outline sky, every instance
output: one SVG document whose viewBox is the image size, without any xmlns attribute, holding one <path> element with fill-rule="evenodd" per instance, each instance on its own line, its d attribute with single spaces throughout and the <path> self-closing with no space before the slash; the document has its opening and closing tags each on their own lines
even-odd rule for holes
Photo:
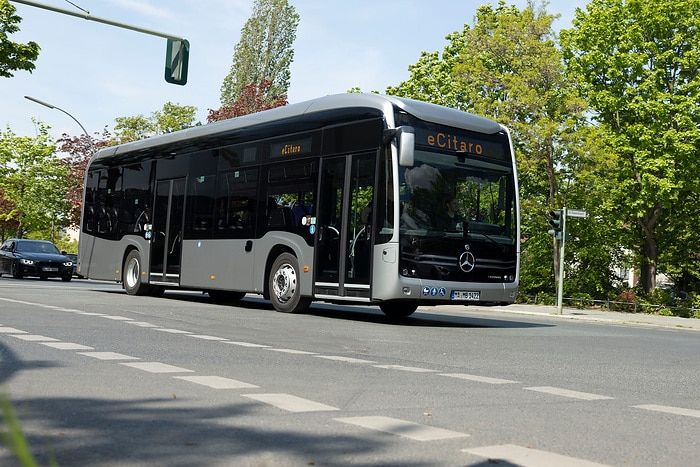
<svg viewBox="0 0 700 467">
<path fill-rule="evenodd" d="M 34 72 L 16 71 L 13 78 L 0 78 L 0 130 L 8 129 L 20 136 L 34 136 L 37 132 L 32 118 L 51 126 L 50 134 L 58 138 L 63 132 L 76 136 L 82 133 L 80 126 L 66 114 L 25 99 L 27 95 L 48 103 L 70 114 L 91 134 L 113 129 L 116 117 L 149 116 L 167 102 L 195 106 L 197 120 L 205 123 L 209 108 L 220 108 L 220 87 L 231 66 L 234 48 L 240 38 L 241 29 L 252 12 L 253 0 L 70 0 L 42 0 L 32 2 L 78 12 L 71 2 L 96 17 L 186 38 L 190 43 L 189 80 L 184 87 L 167 83 L 164 78 L 166 39 L 50 11 L 10 0 L 23 20 L 19 24 L 21 31 L 10 36 L 13 42 L 37 41 L 41 48 Z M 477 7 L 484 4 L 498 5 L 498 0 L 288 0 L 300 16 L 295 43 L 288 102 L 294 103 L 359 87 L 364 91 L 385 91 L 388 86 L 395 86 L 409 78 L 408 65 L 418 62 L 421 52 L 442 51 L 447 44 L 446 36 L 468 24 L 473 25 Z M 562 15 L 554 24 L 556 30 L 569 28 L 576 8 L 585 9 L 586 0 L 550 0 L 546 8 L 549 13 Z M 507 0 L 506 4 L 524 8 L 528 0 Z"/>
</svg>

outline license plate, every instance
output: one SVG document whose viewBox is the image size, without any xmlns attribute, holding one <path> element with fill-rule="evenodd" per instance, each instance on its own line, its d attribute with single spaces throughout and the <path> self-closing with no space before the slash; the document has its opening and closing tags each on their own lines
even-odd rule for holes
<svg viewBox="0 0 700 467">
<path fill-rule="evenodd" d="M 480 301 L 480 291 L 451 291 L 451 300 L 470 301 Z"/>
<path fill-rule="evenodd" d="M 47 272 L 57 272 L 58 270 L 58 268 L 54 267 L 44 267 L 43 266 L 42 271 Z"/>
</svg>

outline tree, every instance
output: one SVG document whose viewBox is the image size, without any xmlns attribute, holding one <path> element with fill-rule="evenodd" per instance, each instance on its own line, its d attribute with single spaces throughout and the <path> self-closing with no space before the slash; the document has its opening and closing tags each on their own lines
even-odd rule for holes
<svg viewBox="0 0 700 467">
<path fill-rule="evenodd" d="M 135 116 L 127 117 L 119 117 L 115 118 L 116 124 L 114 128 L 115 134 L 114 140 L 112 144 L 120 144 L 147 138 L 158 135 L 169 133 L 194 126 L 200 125 L 199 121 L 195 124 L 197 108 L 193 106 L 183 106 L 170 102 L 166 102 L 163 106 L 162 110 L 153 112 L 150 117 L 146 117 L 140 114 Z"/>
<path fill-rule="evenodd" d="M 258 85 L 252 84 L 244 86 L 239 96 L 234 102 L 223 106 L 217 110 L 209 109 L 208 123 L 210 123 L 266 110 L 287 105 L 286 94 L 279 95 L 274 97 L 269 94 L 269 89 L 272 84 L 270 80 L 265 80 Z"/>
<path fill-rule="evenodd" d="M 233 61 L 230 72 L 224 79 L 221 89 L 221 104 L 225 106 L 239 100 L 244 87 L 251 84 L 258 85 L 267 80 L 271 83 L 262 97 L 273 102 L 280 96 L 287 94 L 290 78 L 290 66 L 293 60 L 294 52 L 292 45 L 296 37 L 296 30 L 301 18 L 287 0 L 255 0 L 252 16 L 247 20 L 241 31 L 241 38 L 234 50 Z"/>
<path fill-rule="evenodd" d="M 40 230 L 49 227 L 53 232 L 59 227 L 67 225 L 70 206 L 65 197 L 68 187 L 68 166 L 60 161 L 56 154 L 56 147 L 48 132 L 48 126 L 37 122 L 38 134 L 35 138 L 17 136 L 8 128 L 4 131 L 0 131 L 0 189 L 6 201 L 7 211 L 0 213 L 0 219 L 17 222 L 17 237 L 21 238 L 28 230 Z"/>
<path fill-rule="evenodd" d="M 630 237 L 629 244 L 636 249 L 641 271 L 641 284 L 647 293 L 654 290 L 660 261 L 664 251 L 673 252 L 674 257 L 692 258 L 698 238 L 696 225 L 691 225 L 700 211 L 700 202 L 697 196 L 700 177 L 698 163 L 700 136 L 700 114 L 697 110 L 700 99 L 700 14 L 700 0 L 592 0 L 585 11 L 577 9 L 571 30 L 561 32 L 565 60 L 571 73 L 580 77 L 578 89 L 591 105 L 595 120 L 599 122 L 618 161 L 615 190 L 611 192 Z M 697 270 L 698 260 L 696 256 L 693 264 L 685 264 Z"/>
<path fill-rule="evenodd" d="M 113 143 L 109 131 L 105 128 L 101 135 L 87 136 L 89 135 L 73 136 L 64 133 L 56 142 L 60 145 L 59 150 L 68 156 L 61 161 L 69 166 L 69 173 L 68 178 L 69 188 L 66 194 L 66 199 L 71 207 L 69 218 L 69 226 L 76 228 L 80 227 L 80 220 L 82 204 L 83 189 L 85 174 L 89 160 L 99 149 L 106 147 Z"/>
<path fill-rule="evenodd" d="M 4 77 L 8 78 L 14 76 L 12 72 L 18 70 L 23 70 L 31 72 L 35 69 L 34 61 L 38 58 L 40 48 L 38 44 L 32 41 L 25 44 L 18 43 L 10 41 L 8 36 L 20 30 L 17 24 L 21 22 L 21 18 L 15 14 L 16 8 L 10 4 L 8 0 L 0 0 L 0 77 Z"/>
</svg>

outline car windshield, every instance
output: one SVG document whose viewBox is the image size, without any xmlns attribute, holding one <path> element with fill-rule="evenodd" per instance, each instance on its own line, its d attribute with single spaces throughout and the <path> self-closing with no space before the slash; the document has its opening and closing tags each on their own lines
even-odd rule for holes
<svg viewBox="0 0 700 467">
<path fill-rule="evenodd" d="M 17 243 L 16 252 L 33 253 L 58 254 L 61 254 L 56 247 L 51 243 L 46 242 L 24 241 L 20 241 Z"/>
</svg>

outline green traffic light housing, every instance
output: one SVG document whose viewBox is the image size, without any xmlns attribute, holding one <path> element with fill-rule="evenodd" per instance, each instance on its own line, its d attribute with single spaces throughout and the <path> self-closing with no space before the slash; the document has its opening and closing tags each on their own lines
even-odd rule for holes
<svg viewBox="0 0 700 467">
<path fill-rule="evenodd" d="M 562 210 L 551 210 L 550 213 L 551 219 L 549 222 L 553 229 L 549 234 L 554 234 L 562 232 Z"/>
<path fill-rule="evenodd" d="M 189 42 L 184 39 L 167 39 L 167 43 L 165 69 L 165 78 L 166 82 L 179 85 L 185 85 L 187 82 L 189 54 Z"/>
</svg>

